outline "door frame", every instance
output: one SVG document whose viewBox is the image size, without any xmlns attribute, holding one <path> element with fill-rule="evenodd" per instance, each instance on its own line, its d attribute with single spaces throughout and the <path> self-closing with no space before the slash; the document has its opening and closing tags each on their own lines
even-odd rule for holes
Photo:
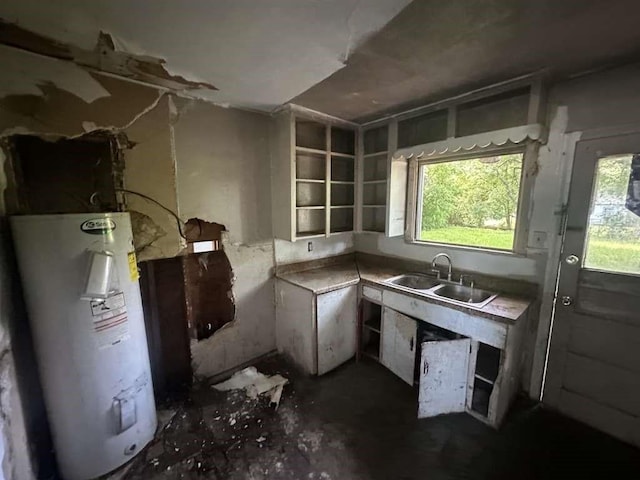
<svg viewBox="0 0 640 480">
<path fill-rule="evenodd" d="M 557 304 L 559 298 L 565 295 L 575 297 L 580 266 L 567 271 L 565 266 L 564 274 L 569 276 L 563 277 L 563 260 L 565 256 L 574 253 L 583 260 L 586 228 L 595 178 L 595 169 L 598 159 L 631 152 L 640 144 L 640 125 L 619 131 L 608 129 L 591 132 L 576 143 L 569 175 L 570 181 L 565 203 L 567 207 L 566 215 L 567 221 L 574 224 L 565 224 L 557 256 L 556 278 L 550 327 L 545 358 L 541 394 L 542 402 L 553 408 L 558 408 L 572 324 L 570 317 L 572 312 L 565 313 L 565 321 L 558 321 L 558 308 L 565 308 Z M 570 205 L 569 201 L 574 193 L 575 179 L 579 171 L 575 166 L 588 161 L 589 168 L 593 168 L 589 183 L 582 186 L 581 196 L 587 199 L 587 204 Z M 579 253 L 565 251 L 567 235 L 581 235 L 580 244 L 583 250 Z M 580 218 L 585 225 L 576 225 L 575 218 Z"/>
</svg>

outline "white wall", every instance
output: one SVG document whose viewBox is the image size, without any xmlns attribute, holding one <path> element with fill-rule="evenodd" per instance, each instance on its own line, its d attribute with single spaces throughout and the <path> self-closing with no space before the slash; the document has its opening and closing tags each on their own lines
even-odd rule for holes
<svg viewBox="0 0 640 480">
<path fill-rule="evenodd" d="M 325 238 L 316 238 L 294 242 L 278 239 L 274 239 L 275 261 L 277 265 L 309 261 L 332 256 L 347 254 L 355 251 L 354 233 L 345 233 Z M 309 243 L 311 243 L 311 251 L 309 251 Z"/>
<path fill-rule="evenodd" d="M 199 376 L 209 376 L 220 373 L 275 349 L 275 314 L 272 272 L 274 261 L 274 251 L 271 230 L 270 162 L 268 132 L 271 119 L 265 115 L 218 107 L 202 102 L 177 100 L 173 123 L 177 172 L 179 210 L 183 219 L 194 218 L 224 224 L 227 230 L 223 237 L 223 245 L 232 267 L 235 279 L 232 289 L 236 306 L 236 319 L 207 339 L 192 343 L 192 355 L 195 374 Z"/>
</svg>

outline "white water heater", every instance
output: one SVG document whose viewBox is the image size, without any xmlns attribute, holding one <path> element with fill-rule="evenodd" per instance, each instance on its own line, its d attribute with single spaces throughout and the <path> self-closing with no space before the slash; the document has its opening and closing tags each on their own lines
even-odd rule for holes
<svg viewBox="0 0 640 480">
<path fill-rule="evenodd" d="M 153 438 L 157 424 L 146 336 L 129 213 L 101 213 L 97 214 L 81 214 L 18 216 L 11 218 L 13 236 L 44 394 L 59 469 L 65 480 L 85 480 L 100 476 L 122 465 L 134 456 Z"/>
</svg>

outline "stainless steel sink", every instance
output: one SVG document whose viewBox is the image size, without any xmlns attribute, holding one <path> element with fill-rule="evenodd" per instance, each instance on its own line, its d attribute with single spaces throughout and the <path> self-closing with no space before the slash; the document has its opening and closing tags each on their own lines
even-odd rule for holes
<svg viewBox="0 0 640 480">
<path fill-rule="evenodd" d="M 410 273 L 397 276 L 385 281 L 387 282 L 396 285 L 416 290 L 427 290 L 441 284 L 441 281 L 433 277 L 427 275 L 416 273 Z"/>
<path fill-rule="evenodd" d="M 449 284 L 444 284 L 432 291 L 433 294 L 442 297 L 452 300 L 476 306 L 483 306 L 487 304 L 497 296 L 497 294 L 476 288 L 466 286 Z"/>
</svg>

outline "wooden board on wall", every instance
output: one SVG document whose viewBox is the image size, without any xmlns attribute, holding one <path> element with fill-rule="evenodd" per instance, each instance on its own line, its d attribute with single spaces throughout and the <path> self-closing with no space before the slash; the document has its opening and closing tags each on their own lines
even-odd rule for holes
<svg viewBox="0 0 640 480">
<path fill-rule="evenodd" d="M 190 387 L 192 379 L 189 332 L 187 326 L 186 309 L 182 261 L 180 257 L 147 261 L 140 263 L 141 276 L 140 281 L 146 329 L 155 395 L 159 399 L 171 393 L 184 392 Z"/>
</svg>

